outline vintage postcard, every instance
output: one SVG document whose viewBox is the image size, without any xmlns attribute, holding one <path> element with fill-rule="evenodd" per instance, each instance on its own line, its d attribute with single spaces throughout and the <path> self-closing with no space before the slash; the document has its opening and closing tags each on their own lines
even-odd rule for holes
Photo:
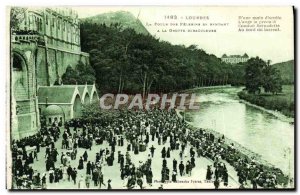
<svg viewBox="0 0 300 195">
<path fill-rule="evenodd" d="M 21 7 L 7 7 L 8 58 L 9 73 L 8 87 L 7 162 L 7 189 L 14 190 L 202 190 L 295 190 L 295 131 L 294 10 L 292 6 L 281 7 L 263 6 L 185 6 L 91 6 Z"/>
</svg>

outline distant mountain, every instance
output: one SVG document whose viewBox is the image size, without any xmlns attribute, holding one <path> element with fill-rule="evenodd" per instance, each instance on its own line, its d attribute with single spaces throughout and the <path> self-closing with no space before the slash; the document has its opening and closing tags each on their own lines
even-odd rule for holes
<svg viewBox="0 0 300 195">
<path fill-rule="evenodd" d="M 292 60 L 288 61 L 274 64 L 271 66 L 273 66 L 280 71 L 281 75 L 282 78 L 285 84 L 289 84 L 294 83 L 294 60 Z"/>
<path fill-rule="evenodd" d="M 149 33 L 145 27 L 143 25 L 140 20 L 135 17 L 132 13 L 124 11 L 118 11 L 116 12 L 110 12 L 101 14 L 94 16 L 81 19 L 82 21 L 86 21 L 94 23 L 102 24 L 104 23 L 109 26 L 110 24 L 119 23 L 124 27 L 122 28 L 131 28 L 135 30 L 136 32 L 141 34 L 148 35 Z"/>
</svg>

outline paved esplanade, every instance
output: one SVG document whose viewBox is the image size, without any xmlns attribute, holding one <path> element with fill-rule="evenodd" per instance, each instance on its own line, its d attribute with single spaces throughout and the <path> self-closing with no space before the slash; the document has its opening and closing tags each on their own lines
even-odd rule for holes
<svg viewBox="0 0 300 195">
<path fill-rule="evenodd" d="M 195 157 L 196 168 L 193 168 L 191 176 L 185 175 L 181 177 L 178 170 L 177 177 L 178 184 L 171 182 L 172 170 L 172 164 L 174 157 L 177 161 L 177 170 L 180 163 L 180 156 L 179 154 L 180 150 L 171 150 L 170 154 L 170 158 L 166 158 L 168 167 L 170 168 L 170 180 L 163 184 L 163 189 L 174 188 L 188 188 L 192 189 L 197 188 L 214 188 L 213 179 L 209 182 L 205 182 L 206 176 L 206 170 L 208 165 L 213 165 L 212 161 L 204 157 Z M 169 145 L 169 137 L 165 144 L 159 145 L 157 143 L 157 138 L 153 142 L 150 138 L 146 152 L 140 152 L 136 156 L 133 151 L 129 151 L 133 163 L 137 168 L 141 162 L 146 162 L 150 153 L 149 149 L 152 145 L 156 148 L 152 159 L 153 185 L 149 186 L 146 182 L 145 175 L 144 178 L 143 187 L 146 189 L 158 189 L 161 185 L 161 176 L 162 164 L 161 151 L 165 145 L 166 149 Z M 34 170 L 36 170 L 43 175 L 43 173 L 47 173 L 47 189 L 78 189 L 78 183 L 82 175 L 83 177 L 81 185 L 81 189 L 87 189 L 85 184 L 86 170 L 86 166 L 87 162 L 84 162 L 84 169 L 78 170 L 76 186 L 71 179 L 69 182 L 67 179 L 61 180 L 57 183 L 49 183 L 49 175 L 46 170 L 45 161 L 45 148 L 44 146 L 38 154 L 38 161 L 35 160 L 32 166 Z M 115 150 L 113 166 L 107 166 L 106 161 L 102 167 L 102 171 L 104 178 L 105 187 L 103 184 L 101 189 L 107 189 L 107 183 L 108 179 L 112 179 L 111 183 L 112 189 L 127 189 L 125 182 L 121 179 L 120 166 L 116 159 L 117 159 L 118 151 L 125 155 L 127 150 L 127 141 L 125 138 L 123 147 L 116 145 Z M 94 162 L 96 158 L 96 153 L 103 149 L 107 148 L 110 149 L 108 142 L 104 141 L 100 146 L 93 143 L 92 150 L 87 150 L 79 147 L 76 160 L 71 160 L 71 166 L 77 168 L 80 157 L 86 150 L 88 154 L 88 161 Z M 219 188 L 238 188 L 236 172 L 232 166 L 225 162 L 229 175 L 229 186 L 225 187 L 221 181 Z M 60 167 L 61 163 L 60 159 L 62 151 L 65 153 L 71 150 L 61 149 L 62 134 L 56 143 L 55 141 L 55 147 L 57 148 L 58 152 L 57 162 L 55 163 L 55 167 Z M 190 156 L 189 152 L 190 148 L 190 144 L 188 144 L 185 150 L 185 154 L 183 156 L 183 162 L 185 166 L 188 159 L 190 162 Z M 89 189 L 99 189 L 99 185 L 95 187 L 91 180 Z M 61 127 L 61 134 L 65 130 Z M 137 185 L 135 189 L 140 189 Z M 73 132 L 73 128 L 69 129 Z M 81 132 L 81 127 L 79 131 Z"/>
</svg>

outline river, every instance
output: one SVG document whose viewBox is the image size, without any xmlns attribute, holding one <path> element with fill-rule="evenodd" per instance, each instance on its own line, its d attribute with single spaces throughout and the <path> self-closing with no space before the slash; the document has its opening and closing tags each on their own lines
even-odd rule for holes
<svg viewBox="0 0 300 195">
<path fill-rule="evenodd" d="M 236 94 L 243 88 L 230 87 L 228 88 L 196 91 L 200 105 L 200 110 L 192 112 L 190 114 L 193 126 L 212 129 L 224 135 L 228 138 L 235 141 L 253 152 L 259 154 L 262 158 L 276 167 L 281 169 L 286 174 L 294 175 L 294 125 L 270 113 L 256 107 L 240 102 Z"/>
</svg>

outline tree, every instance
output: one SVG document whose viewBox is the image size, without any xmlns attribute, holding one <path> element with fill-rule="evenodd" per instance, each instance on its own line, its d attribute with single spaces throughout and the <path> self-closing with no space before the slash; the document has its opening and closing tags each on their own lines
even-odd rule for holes
<svg viewBox="0 0 300 195">
<path fill-rule="evenodd" d="M 95 72 L 93 68 L 88 64 L 85 64 L 82 62 L 80 60 L 74 70 L 71 66 L 68 66 L 65 72 L 62 76 L 62 83 L 65 84 L 72 84 L 70 85 L 79 84 L 93 84 L 95 81 Z"/>
<path fill-rule="evenodd" d="M 70 66 L 68 66 L 65 73 L 62 76 L 62 83 L 65 84 L 70 84 L 72 85 L 77 84 L 78 79 L 79 81 L 79 76 L 77 71 L 75 70 Z"/>
<path fill-rule="evenodd" d="M 265 92 L 268 93 L 278 93 L 282 91 L 282 81 L 280 73 L 277 69 L 268 64 L 263 70 L 263 82 L 262 86 L 263 86 Z"/>
<path fill-rule="evenodd" d="M 268 93 L 278 93 L 282 91 L 282 81 L 280 73 L 278 70 L 270 65 L 270 59 L 266 62 L 261 59 L 257 57 L 256 58 L 252 58 L 247 61 L 246 64 L 246 71 L 245 78 L 246 88 L 249 93 L 256 93 L 256 92 L 260 93 L 260 88 L 263 87 L 265 92 Z"/>
<path fill-rule="evenodd" d="M 76 67 L 77 75 L 78 73 L 78 78 L 81 78 L 76 82 L 79 84 L 83 84 L 87 83 L 88 84 L 92 84 L 94 83 L 96 79 L 95 78 L 95 72 L 93 68 L 88 64 L 85 64 L 81 61 L 80 60 Z"/>
<path fill-rule="evenodd" d="M 11 32 L 15 32 L 15 31 L 19 30 L 20 24 L 25 18 L 25 15 L 26 9 L 21 7 L 12 7 L 10 11 L 10 22 Z"/>
<path fill-rule="evenodd" d="M 266 65 L 266 62 L 265 62 L 261 59 L 258 57 L 254 58 L 249 59 L 246 63 L 245 76 L 245 82 L 246 90 L 250 93 L 256 93 L 256 92 L 260 93 L 260 87 L 262 86 L 263 82 L 263 70 Z"/>
</svg>

